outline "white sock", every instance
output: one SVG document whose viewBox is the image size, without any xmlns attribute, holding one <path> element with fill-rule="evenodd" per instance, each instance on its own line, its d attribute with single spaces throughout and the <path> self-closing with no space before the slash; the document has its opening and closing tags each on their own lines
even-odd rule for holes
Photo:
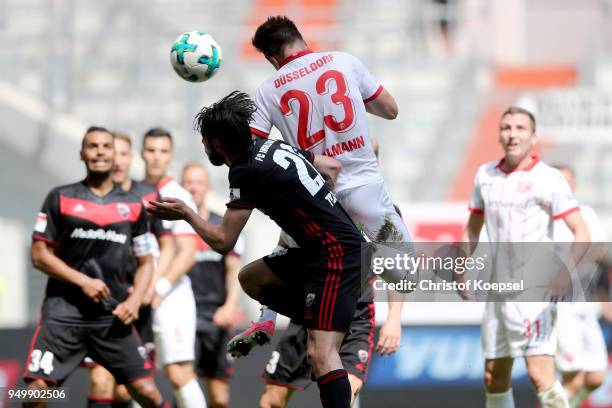
<svg viewBox="0 0 612 408">
<path fill-rule="evenodd" d="M 583 387 L 575 394 L 571 394 L 567 389 L 565 390 L 568 397 L 569 403 L 570 408 L 579 408 L 586 399 L 590 393 L 590 392 L 587 388 Z"/>
<path fill-rule="evenodd" d="M 552 387 L 544 392 L 538 393 L 538 398 L 541 402 L 542 408 L 570 408 L 567 395 L 562 385 L 557 380 Z"/>
<path fill-rule="evenodd" d="M 177 390 L 174 390 L 174 395 L 177 401 L 179 408 L 206 408 L 207 406 L 205 397 L 198 383 L 197 379 L 194 379 L 189 382 Z"/>
<path fill-rule="evenodd" d="M 262 305 L 261 308 L 260 312 L 260 316 L 258 322 L 263 322 L 268 320 L 272 320 L 274 322 L 276 321 L 277 313 L 267 307 Z"/>
<path fill-rule="evenodd" d="M 515 408 L 513 397 L 512 388 L 511 388 L 505 392 L 501 393 L 486 393 L 486 408 Z"/>
</svg>

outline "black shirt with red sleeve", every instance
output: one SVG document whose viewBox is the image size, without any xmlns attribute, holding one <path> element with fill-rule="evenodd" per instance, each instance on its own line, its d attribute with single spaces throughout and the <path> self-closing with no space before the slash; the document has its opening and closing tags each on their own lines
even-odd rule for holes
<svg viewBox="0 0 612 408">
<path fill-rule="evenodd" d="M 246 154 L 231 165 L 229 173 L 230 191 L 230 202 L 226 204 L 230 208 L 257 208 L 267 215 L 295 240 L 299 247 L 317 257 L 327 258 L 331 243 L 340 242 L 345 251 L 357 252 L 361 250 L 361 244 L 365 242 L 363 237 L 334 195 L 325 184 L 324 180 L 312 164 L 315 156 L 310 152 L 299 150 L 283 142 L 276 140 L 258 138 L 253 140 Z"/>
<path fill-rule="evenodd" d="M 109 288 L 114 302 L 122 302 L 127 296 L 129 264 L 133 257 L 132 250 L 145 254 L 150 250 L 149 246 L 147 218 L 145 209 L 140 197 L 124 191 L 118 186 L 101 198 L 92 192 L 85 181 L 75 183 L 55 188 L 48 195 L 38 216 L 32 239 L 44 241 L 54 246 L 54 253 L 69 266 L 93 278 L 102 279 Z M 82 292 L 78 286 L 64 281 L 49 277 L 42 309 L 42 320 L 51 323 L 71 325 L 110 325 L 113 321 L 112 309 L 101 303 L 96 304 Z"/>
</svg>

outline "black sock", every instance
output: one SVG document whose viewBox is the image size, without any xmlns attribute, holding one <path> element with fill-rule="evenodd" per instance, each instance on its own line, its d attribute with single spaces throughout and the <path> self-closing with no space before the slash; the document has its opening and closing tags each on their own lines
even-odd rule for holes
<svg viewBox="0 0 612 408">
<path fill-rule="evenodd" d="M 318 378 L 317 382 L 320 392 L 320 398 L 323 408 L 350 408 L 351 392 L 350 384 L 346 370 L 342 369 L 337 369 L 329 372 Z"/>
<path fill-rule="evenodd" d="M 88 408 L 112 408 L 112 402 L 114 402 L 110 399 L 101 398 L 93 397 L 89 396 L 91 397 L 88 397 L 88 402 L 87 404 Z"/>
<path fill-rule="evenodd" d="M 261 290 L 258 301 L 272 310 L 278 313 L 288 317 L 293 320 L 298 324 L 304 321 L 304 316 L 305 302 L 303 290 L 283 285 L 270 285 Z"/>
<path fill-rule="evenodd" d="M 130 408 L 131 406 L 131 400 L 125 401 L 113 400 L 112 404 L 112 408 Z"/>
</svg>

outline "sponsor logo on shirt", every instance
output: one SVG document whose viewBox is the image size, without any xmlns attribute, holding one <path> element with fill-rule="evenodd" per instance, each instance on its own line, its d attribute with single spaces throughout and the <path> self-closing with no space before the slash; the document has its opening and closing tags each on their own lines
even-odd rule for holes
<svg viewBox="0 0 612 408">
<path fill-rule="evenodd" d="M 128 219 L 130 215 L 130 208 L 127 204 L 123 203 L 117 203 L 116 206 L 118 212 L 123 219 Z"/>
<path fill-rule="evenodd" d="M 70 237 L 74 239 L 92 239 L 108 241 L 124 244 L 127 240 L 127 236 L 112 230 L 96 229 L 91 229 L 75 228 L 72 233 Z"/>
<path fill-rule="evenodd" d="M 44 213 L 40 212 L 38 214 L 34 228 L 35 231 L 38 232 L 42 233 L 46 230 L 47 222 L 47 215 Z"/>
</svg>

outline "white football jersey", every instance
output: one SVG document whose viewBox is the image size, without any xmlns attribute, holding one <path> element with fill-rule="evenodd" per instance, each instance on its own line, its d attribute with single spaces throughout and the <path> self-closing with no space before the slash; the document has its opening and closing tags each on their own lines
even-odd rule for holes
<svg viewBox="0 0 612 408">
<path fill-rule="evenodd" d="M 585 205 L 580 205 L 581 215 L 589 231 L 591 242 L 606 242 L 606 235 L 602 227 L 601 222 L 592 207 Z M 554 242 L 571 242 L 574 240 L 574 236 L 570 229 L 562 220 L 559 220 L 554 223 Z"/>
<path fill-rule="evenodd" d="M 197 210 L 191 194 L 178 183 L 170 177 L 166 177 L 159 182 L 157 188 L 162 198 L 177 198 L 183 201 L 192 209 L 197 212 Z M 183 220 L 163 220 L 164 229 L 171 231 L 173 236 L 188 235 L 197 235 L 190 224 Z"/>
<path fill-rule="evenodd" d="M 479 167 L 475 179 L 475 184 L 470 203 L 470 211 L 484 214 L 487 234 L 490 242 L 553 242 L 553 220 L 561 219 L 580 208 L 567 182 L 560 171 L 540 161 L 535 155 L 531 164 L 521 170 L 509 172 L 504 171 L 501 167 L 501 162 L 489 162 Z"/>
<path fill-rule="evenodd" d="M 366 103 L 378 97 L 383 89 L 357 58 L 342 52 L 313 52 L 309 50 L 304 50 L 287 58 L 279 70 L 265 81 L 258 89 L 255 100 L 257 108 L 251 124 L 252 133 L 266 138 L 274 125 L 278 129 L 285 141 L 290 144 L 318 155 L 325 155 L 333 157 L 340 161 L 343 166 L 336 183 L 336 192 L 360 186 L 382 179 L 378 169 L 376 159 L 372 149 L 367 123 Z"/>
</svg>

